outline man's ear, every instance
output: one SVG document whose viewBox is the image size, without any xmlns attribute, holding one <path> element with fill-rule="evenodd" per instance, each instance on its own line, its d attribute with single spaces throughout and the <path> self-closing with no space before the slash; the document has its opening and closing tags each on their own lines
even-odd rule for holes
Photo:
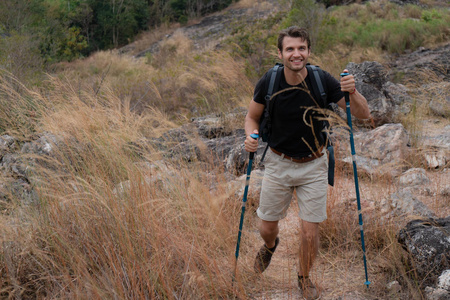
<svg viewBox="0 0 450 300">
<path fill-rule="evenodd" d="M 279 48 L 278 51 L 278 55 L 279 59 L 282 59 L 282 54 Z"/>
</svg>

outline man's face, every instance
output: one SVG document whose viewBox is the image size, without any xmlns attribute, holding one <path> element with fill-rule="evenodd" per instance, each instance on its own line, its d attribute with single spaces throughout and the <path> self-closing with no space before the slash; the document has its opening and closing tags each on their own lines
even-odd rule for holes
<svg viewBox="0 0 450 300">
<path fill-rule="evenodd" d="M 310 49 L 309 49 L 306 41 L 301 38 L 288 37 L 284 37 L 283 42 L 283 46 L 282 51 L 278 50 L 279 57 L 282 61 L 285 67 L 295 72 L 300 71 L 305 67 L 307 62 L 310 55 Z"/>
</svg>

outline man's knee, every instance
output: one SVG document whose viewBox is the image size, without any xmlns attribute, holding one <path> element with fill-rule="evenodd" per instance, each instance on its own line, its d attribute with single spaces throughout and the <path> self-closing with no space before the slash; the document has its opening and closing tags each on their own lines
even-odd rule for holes
<svg viewBox="0 0 450 300">
<path fill-rule="evenodd" d="M 261 223 L 260 227 L 260 231 L 261 235 L 270 235 L 278 233 L 278 221 L 266 221 L 262 220 Z"/>
<path fill-rule="evenodd" d="M 303 239 L 309 242 L 316 241 L 319 235 L 319 223 L 313 223 L 305 221 L 304 222 L 303 220 L 301 229 L 302 239 Z"/>
</svg>

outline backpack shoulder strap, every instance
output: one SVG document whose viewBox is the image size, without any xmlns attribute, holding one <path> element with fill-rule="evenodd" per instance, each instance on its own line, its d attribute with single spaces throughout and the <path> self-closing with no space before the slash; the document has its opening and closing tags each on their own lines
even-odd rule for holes
<svg viewBox="0 0 450 300">
<path fill-rule="evenodd" d="M 270 70 L 270 76 L 267 76 L 266 79 L 267 93 L 265 97 L 265 106 L 262 119 L 263 120 L 260 124 L 260 136 L 264 142 L 268 142 L 270 134 L 271 128 L 271 118 L 270 114 L 271 110 L 270 111 L 271 105 L 272 95 L 277 92 L 276 89 L 278 88 L 281 77 L 281 73 L 283 70 L 283 65 L 279 63 L 275 63 L 277 64 Z M 261 159 L 260 164 L 262 163 L 265 157 L 267 151 L 269 147 L 268 143 L 264 151 Z"/>
<path fill-rule="evenodd" d="M 283 65 L 278 63 L 270 70 L 270 76 L 267 76 L 266 79 L 268 81 L 267 88 L 267 93 L 265 97 L 265 102 L 264 117 L 266 124 L 267 122 L 268 127 L 270 127 L 270 103 L 272 99 L 272 95 L 277 92 L 276 90 L 278 87 L 281 76 L 281 73 L 283 69 Z"/>
<path fill-rule="evenodd" d="M 326 91 L 324 85 L 325 83 L 323 79 L 324 77 L 323 70 L 318 67 L 319 66 L 311 65 L 306 65 L 307 69 L 310 75 L 313 75 L 309 78 L 311 78 L 313 89 L 314 94 L 316 95 L 316 99 L 318 98 L 322 100 L 323 109 L 324 108 L 326 108 L 328 104 L 327 101 L 327 96 Z"/>
<path fill-rule="evenodd" d="M 278 84 L 275 83 L 279 83 L 281 72 L 283 69 L 283 65 L 278 63 L 271 69 L 271 75 L 269 81 L 267 93 L 265 97 L 266 102 L 267 104 L 270 100 L 275 91 L 274 90 L 275 87 L 278 87 Z"/>
</svg>

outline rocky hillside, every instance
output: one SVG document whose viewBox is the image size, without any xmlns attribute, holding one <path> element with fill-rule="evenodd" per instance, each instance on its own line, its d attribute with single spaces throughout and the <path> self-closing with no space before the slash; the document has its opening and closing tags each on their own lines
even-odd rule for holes
<svg viewBox="0 0 450 300">
<path fill-rule="evenodd" d="M 373 119 L 370 124 L 355 122 L 355 136 L 357 159 L 363 193 L 363 208 L 366 225 L 383 227 L 394 225 L 399 234 L 398 241 L 412 256 L 427 299 L 449 299 L 450 223 L 450 101 L 449 69 L 450 59 L 450 42 L 433 49 L 426 48 L 389 58 L 388 63 L 369 61 L 361 63 L 349 63 L 347 67 L 356 78 L 358 90 L 367 98 Z M 245 109 L 238 109 L 227 115 L 212 115 L 194 119 L 188 124 L 165 133 L 159 138 L 134 141 L 132 150 L 139 154 L 142 160 L 138 167 L 148 176 L 145 181 L 151 184 L 164 184 L 161 175 L 178 176 L 165 165 L 169 161 L 210 163 L 221 164 L 225 173 L 231 200 L 239 201 L 242 194 L 244 170 L 247 162 L 247 153 L 243 150 L 244 130 L 228 125 L 237 123 L 245 116 Z M 49 161 L 60 161 L 61 165 L 65 163 L 60 156 L 68 140 L 49 132 L 41 132 L 25 143 L 19 143 L 19 137 L 5 135 L 0 137 L 0 165 L 3 175 L 1 199 L 5 202 L 19 198 L 26 204 L 39 202 L 35 187 L 39 185 L 29 168 L 41 164 L 50 169 L 58 165 L 47 165 Z M 121 54 L 139 58 L 149 53 L 158 53 L 160 43 L 179 34 L 189 37 L 198 51 L 220 47 L 220 42 L 231 33 L 236 22 L 243 20 L 247 22 L 275 13 L 279 9 L 274 2 L 263 2 L 247 7 L 240 2 L 223 11 L 201 19 L 195 24 L 175 29 L 160 41 L 146 46 L 146 50 L 138 52 L 132 43 L 120 50 Z M 352 193 L 353 183 L 348 133 L 343 127 L 334 129 L 338 181 L 330 193 L 338 194 L 333 210 L 356 212 L 356 203 Z M 359 285 L 352 274 L 325 269 L 328 256 L 322 253 L 319 265 L 324 280 L 323 299 L 375 299 L 371 294 L 350 289 L 342 290 L 342 280 L 350 287 Z M 266 281 L 273 290 L 264 294 L 256 292 L 248 297 L 255 299 L 292 299 L 293 287 L 284 288 L 269 284 L 271 280 L 277 282 L 286 270 L 279 266 L 268 271 Z M 258 163 L 265 145 L 261 144 L 256 157 L 249 198 L 251 203 L 257 201 L 264 167 Z M 388 283 L 375 281 L 375 289 L 400 300 L 405 286 L 391 279 Z M 282 229 L 281 240 L 293 240 L 297 232 L 291 228 L 298 223 L 296 213 L 290 213 Z M 274 265 L 293 260 L 295 253 L 285 244 L 281 244 Z M 160 161 L 147 161 L 144 153 L 156 149 L 163 155 Z M 130 189 L 133 184 L 129 181 L 117 183 L 116 194 Z M 375 257 L 369 256 L 372 272 L 384 273 Z M 72 141 L 79 151 L 88 151 L 92 145 L 78 141 Z M 250 239 L 258 240 L 256 232 L 248 232 Z M 209 187 L 212 192 L 216 186 Z"/>
</svg>

